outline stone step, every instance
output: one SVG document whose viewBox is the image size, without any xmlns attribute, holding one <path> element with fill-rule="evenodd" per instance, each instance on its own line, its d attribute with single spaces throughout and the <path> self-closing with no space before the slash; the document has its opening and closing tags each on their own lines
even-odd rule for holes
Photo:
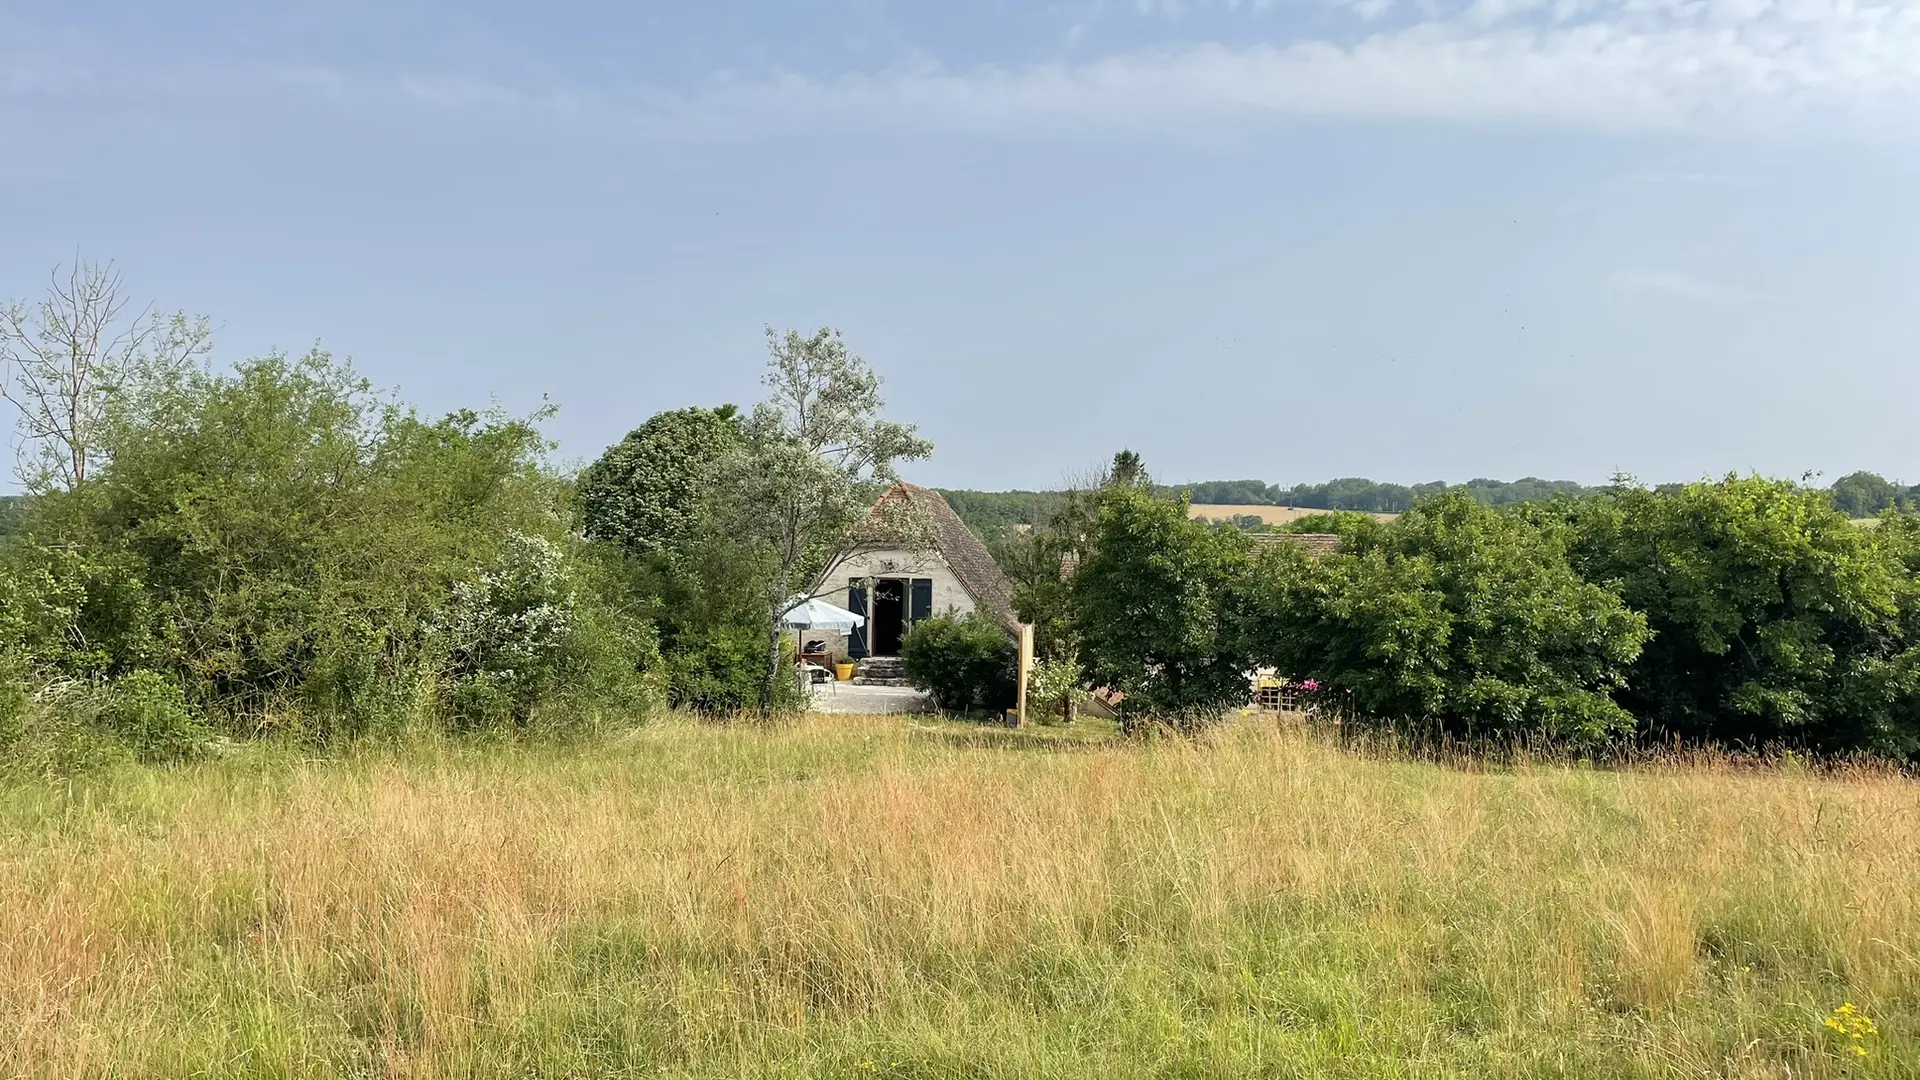
<svg viewBox="0 0 1920 1080">
<path fill-rule="evenodd" d="M 851 680 L 852 685 L 903 688 L 910 687 L 911 683 L 906 678 L 876 677 L 857 676 Z"/>
</svg>

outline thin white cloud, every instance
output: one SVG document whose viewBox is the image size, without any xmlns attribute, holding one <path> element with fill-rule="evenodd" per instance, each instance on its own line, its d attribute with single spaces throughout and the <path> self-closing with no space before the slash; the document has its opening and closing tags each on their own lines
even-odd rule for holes
<svg viewBox="0 0 1920 1080">
<path fill-rule="evenodd" d="M 829 77 L 788 76 L 710 86 L 687 102 L 724 112 L 890 117 L 910 123 L 988 128 L 1174 126 L 1211 118 L 1238 120 L 1261 115 L 1500 119 L 1638 130 L 1768 130 L 1804 120 L 1849 124 L 1869 134 L 1908 137 L 1920 129 L 1920 0 L 1866 6 L 1847 0 L 1613 0 L 1563 18 L 1539 0 L 1475 0 L 1448 14 L 1346 40 L 1312 39 L 1257 45 L 1193 44 L 1018 68 L 988 66 L 959 70 L 932 65 Z M 1167 0 L 1139 0 L 1160 11 Z"/>
<path fill-rule="evenodd" d="M 454 72 L 399 74 L 304 68 L 291 82 L 313 93 L 402 99 L 421 107 L 550 111 L 698 137 L 869 124 L 1003 133 L 1184 132 L 1287 116 L 1499 121 L 1630 130 L 1770 131 L 1801 123 L 1903 140 L 1920 132 L 1920 0 L 1862 4 L 1851 0 L 1445 0 L 1413 0 L 1330 0 L 1345 30 L 1251 44 L 1192 43 L 1081 57 L 1029 65 L 956 68 L 924 57 L 886 69 L 824 74 L 730 72 L 689 87 L 495 83 Z M 1257 9 L 1264 0 L 1134 0 L 1137 11 L 1162 17 L 1212 6 Z"/>
<path fill-rule="evenodd" d="M 1641 269 L 1618 272 L 1613 278 L 1613 285 L 1630 291 L 1657 294 L 1670 297 L 1693 300 L 1727 301 L 1741 299 L 1744 295 L 1740 290 L 1706 281 L 1687 274 L 1670 270 Z"/>
<path fill-rule="evenodd" d="M 1233 13 L 1244 11 L 1259 13 L 1268 11 L 1277 6 L 1279 0 L 1135 0 L 1135 8 L 1141 15 L 1161 17 L 1178 21 L 1191 12 L 1206 11 L 1218 9 Z"/>
</svg>

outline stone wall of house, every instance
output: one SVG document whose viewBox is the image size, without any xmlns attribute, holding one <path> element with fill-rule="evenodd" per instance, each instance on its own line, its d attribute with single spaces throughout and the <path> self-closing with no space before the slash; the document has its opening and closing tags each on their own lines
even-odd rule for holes
<svg viewBox="0 0 1920 1080">
<path fill-rule="evenodd" d="M 849 607 L 849 586 L 852 581 L 865 578 L 930 579 L 933 583 L 933 611 L 936 615 L 948 613 L 964 614 L 975 610 L 975 603 L 943 558 L 936 552 L 915 553 L 901 550 L 881 550 L 858 554 L 842 562 L 822 585 L 821 599 L 843 608 Z M 804 640 L 824 640 L 836 657 L 846 656 L 846 635 L 823 631 L 802 633 Z"/>
</svg>

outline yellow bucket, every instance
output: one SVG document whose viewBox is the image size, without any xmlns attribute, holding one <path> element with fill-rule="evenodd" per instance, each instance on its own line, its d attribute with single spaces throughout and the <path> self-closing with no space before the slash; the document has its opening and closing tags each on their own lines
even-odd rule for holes
<svg viewBox="0 0 1920 1080">
<path fill-rule="evenodd" d="M 838 681 L 850 681 L 855 675 L 856 665 L 852 663 L 837 663 L 835 666 L 835 673 Z"/>
</svg>

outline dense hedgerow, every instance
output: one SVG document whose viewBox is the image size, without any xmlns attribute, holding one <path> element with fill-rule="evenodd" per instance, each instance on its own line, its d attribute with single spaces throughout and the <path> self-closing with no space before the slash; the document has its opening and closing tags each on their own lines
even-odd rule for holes
<svg viewBox="0 0 1920 1080">
<path fill-rule="evenodd" d="M 564 482 L 544 467 L 547 445 L 532 419 L 465 412 L 430 421 L 374 392 L 348 365 L 319 352 L 247 361 L 228 373 L 197 367 L 159 377 L 110 417 L 99 441 L 104 462 L 83 485 L 32 497 L 18 532 L 0 553 L 0 649 L 10 676 L 0 712 L 15 741 L 32 741 L 27 720 L 60 712 L 28 701 L 32 687 L 63 686 L 68 709 L 95 717 L 90 726 L 150 760 L 188 755 L 212 733 L 242 737 L 277 729 L 320 740 L 396 732 L 412 725 L 525 727 L 550 702 L 590 713 L 596 700 L 644 710 L 655 653 L 652 626 L 588 581 L 605 573 L 572 527 Z"/>
<path fill-rule="evenodd" d="M 1905 760 L 1920 752 L 1920 516 L 1894 512 L 1865 527 L 1835 510 L 1828 493 L 1787 482 L 1738 477 L 1648 490 L 1624 482 L 1581 499 L 1501 509 L 1453 492 L 1425 499 L 1391 522 L 1341 514 L 1313 524 L 1341 536 L 1337 552 L 1276 541 L 1256 548 L 1242 533 L 1188 520 L 1185 504 L 1136 485 L 1107 483 L 1080 497 L 1097 512 L 1044 526 L 1023 550 L 1057 553 L 1037 569 L 1018 565 L 1016 606 L 1035 623 L 1066 628 L 1040 641 L 1054 659 L 1077 652 L 1085 685 L 1119 688 L 1136 717 L 1183 719 L 1218 715 L 1247 701 L 1247 672 L 1262 668 L 1319 686 L 1357 720 L 1452 737 L 1545 740 L 1591 745 L 1623 739 L 1749 747 L 1788 746 L 1832 754 L 1866 752 Z"/>
</svg>

